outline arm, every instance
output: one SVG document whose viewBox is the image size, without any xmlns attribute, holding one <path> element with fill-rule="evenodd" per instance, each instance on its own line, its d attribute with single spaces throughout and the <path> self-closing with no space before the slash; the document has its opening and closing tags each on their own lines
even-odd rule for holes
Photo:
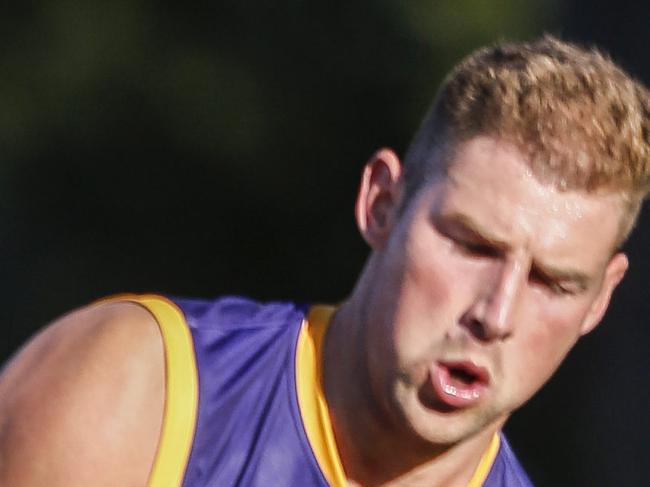
<svg viewBox="0 0 650 487">
<path fill-rule="evenodd" d="M 76 311 L 58 320 L 32 339 L 5 368 L 0 377 L 0 485 L 27 487 L 47 485 L 52 487 L 99 486 L 145 486 L 152 466 L 159 438 L 164 406 L 164 356 L 161 336 L 153 318 L 146 310 L 135 304 L 122 302 L 96 305 Z"/>
</svg>

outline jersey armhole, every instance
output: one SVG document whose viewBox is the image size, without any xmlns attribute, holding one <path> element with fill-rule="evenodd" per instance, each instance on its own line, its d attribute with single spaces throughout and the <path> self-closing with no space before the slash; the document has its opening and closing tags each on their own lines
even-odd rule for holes
<svg viewBox="0 0 650 487">
<path fill-rule="evenodd" d="M 102 302 L 120 301 L 131 302 L 141 305 L 153 315 L 162 335 L 165 360 L 165 403 L 159 443 L 147 487 L 178 487 L 182 484 L 194 437 L 198 405 L 198 374 L 192 337 L 184 315 L 174 303 L 164 297 L 156 295 L 120 295 Z"/>
</svg>

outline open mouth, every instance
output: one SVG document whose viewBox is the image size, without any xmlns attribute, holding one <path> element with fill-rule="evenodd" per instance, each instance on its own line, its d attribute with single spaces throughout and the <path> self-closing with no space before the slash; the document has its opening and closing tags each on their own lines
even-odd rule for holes
<svg viewBox="0 0 650 487">
<path fill-rule="evenodd" d="M 434 389 L 439 400 L 446 405 L 455 408 L 463 408 L 471 406 L 480 401 L 486 390 L 489 383 L 489 375 L 486 369 L 477 365 L 470 361 L 456 361 L 454 362 L 439 362 L 435 364 L 431 376 Z"/>
<path fill-rule="evenodd" d="M 451 380 L 456 382 L 462 386 L 470 386 L 474 384 L 488 384 L 488 375 L 486 370 L 482 367 L 477 366 L 471 362 L 451 362 L 449 363 L 440 363 L 439 365 L 447 369 Z"/>
<path fill-rule="evenodd" d="M 470 385 L 476 382 L 478 378 L 474 374 L 463 369 L 459 368 L 451 367 L 453 368 L 449 368 L 450 378 L 455 381 L 459 382 L 465 385 Z"/>
</svg>

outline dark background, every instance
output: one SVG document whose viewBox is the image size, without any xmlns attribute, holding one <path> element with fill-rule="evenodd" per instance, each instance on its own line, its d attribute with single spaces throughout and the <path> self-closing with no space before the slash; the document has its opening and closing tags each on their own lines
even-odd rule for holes
<svg viewBox="0 0 650 487">
<path fill-rule="evenodd" d="M 471 49 L 498 39 L 526 39 L 546 31 L 583 43 L 597 43 L 639 78 L 650 81 L 648 6 L 634 1 L 486 0 L 311 2 L 297 0 L 196 2 L 180 5 L 139 1 L 58 0 L 20 3 L 0 10 L 0 264 L 2 269 L 0 315 L 5 338 L 0 344 L 0 358 L 5 358 L 42 325 L 63 312 L 104 295 L 125 291 L 155 291 L 180 295 L 213 296 L 222 293 L 244 293 L 261 299 L 340 300 L 350 288 L 367 252 L 355 229 L 352 210 L 360 168 L 375 149 L 386 144 L 402 153 L 446 70 Z M 553 380 L 509 424 L 507 432 L 533 480 L 540 486 L 650 486 L 649 354 L 648 261 L 643 254 L 650 241 L 650 218 L 646 214 L 628 246 L 632 266 L 603 325 L 582 341 Z"/>
</svg>

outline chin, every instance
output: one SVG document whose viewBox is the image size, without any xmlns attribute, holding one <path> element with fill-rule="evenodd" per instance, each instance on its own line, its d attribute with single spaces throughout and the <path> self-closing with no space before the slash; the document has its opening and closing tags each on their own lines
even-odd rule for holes
<svg viewBox="0 0 650 487">
<path fill-rule="evenodd" d="M 396 397 L 396 405 L 406 430 L 413 438 L 431 446 L 448 448 L 471 438 L 482 432 L 495 432 L 502 426 L 508 415 L 503 413 L 499 413 L 492 407 L 482 404 L 467 408 L 450 408 L 423 402 L 419 394 L 415 394 L 410 398 Z"/>
</svg>

